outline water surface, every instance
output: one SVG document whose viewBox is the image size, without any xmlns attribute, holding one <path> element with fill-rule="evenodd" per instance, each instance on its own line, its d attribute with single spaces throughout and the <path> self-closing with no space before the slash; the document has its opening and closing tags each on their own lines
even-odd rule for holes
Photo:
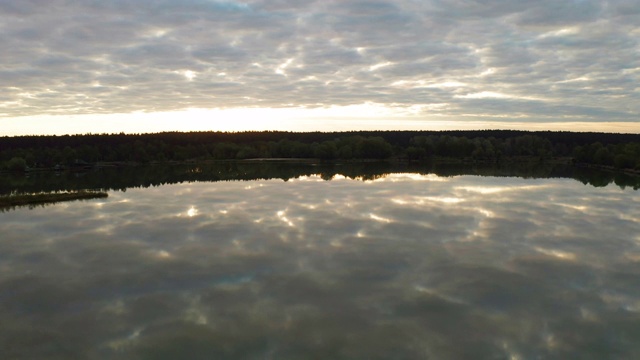
<svg viewBox="0 0 640 360">
<path fill-rule="evenodd" d="M 210 182 L 188 182 L 110 192 L 108 199 L 63 203 L 36 209 L 21 208 L 0 214 L 0 359 L 301 359 L 610 359 L 640 358 L 640 194 L 631 188 L 586 186 L 572 179 L 527 179 L 511 177 L 451 176 L 411 173 L 395 173 L 363 180 L 336 175 L 305 175 L 298 178 Z"/>
</svg>

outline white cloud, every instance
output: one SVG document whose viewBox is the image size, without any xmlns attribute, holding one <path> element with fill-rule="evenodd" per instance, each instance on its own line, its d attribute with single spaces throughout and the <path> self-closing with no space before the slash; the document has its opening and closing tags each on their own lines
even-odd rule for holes
<svg viewBox="0 0 640 360">
<path fill-rule="evenodd" d="M 371 102 L 388 109 L 416 106 L 429 108 L 429 114 L 455 120 L 465 114 L 487 115 L 502 121 L 546 121 L 622 122 L 637 123 L 640 119 L 639 71 L 640 24 L 633 20 L 634 2 L 570 1 L 442 1 L 382 0 L 374 2 L 347 0 L 336 2 L 301 0 L 252 0 L 240 1 L 170 0 L 158 2 L 55 0 L 45 3 L 26 1 L 0 1 L 0 47 L 12 50 L 0 52 L 0 113 L 2 117 L 178 111 L 190 108 L 345 108 Z"/>
</svg>

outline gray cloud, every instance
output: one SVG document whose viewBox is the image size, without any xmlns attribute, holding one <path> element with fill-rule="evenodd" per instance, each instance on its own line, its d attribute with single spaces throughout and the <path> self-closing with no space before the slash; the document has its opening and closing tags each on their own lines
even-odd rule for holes
<svg viewBox="0 0 640 360">
<path fill-rule="evenodd" d="M 145 2 L 75 0 L 71 1 L 7 1 L 0 3 L 0 47 L 10 50 L 0 53 L 0 112 L 7 116 L 180 110 L 185 108 L 319 106 L 360 104 L 368 102 L 397 106 L 448 104 L 428 113 L 459 117 L 463 114 L 500 119 L 516 118 L 520 121 L 557 121 L 569 116 L 575 121 L 637 121 L 640 113 L 638 42 L 638 14 L 634 1 L 439 1 L 382 0 L 378 1 L 218 1 L 200 0 Z"/>
</svg>

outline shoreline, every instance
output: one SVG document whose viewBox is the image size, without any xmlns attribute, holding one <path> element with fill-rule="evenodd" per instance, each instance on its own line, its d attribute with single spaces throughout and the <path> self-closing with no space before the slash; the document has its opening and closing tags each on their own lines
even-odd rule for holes
<svg viewBox="0 0 640 360">
<path fill-rule="evenodd" d="M 99 162 L 82 166 L 62 166 L 30 168 L 23 171 L 0 170 L 0 174 L 26 174 L 36 172 L 82 172 L 90 170 L 105 168 L 132 167 L 162 165 L 180 165 L 199 164 L 222 163 L 284 163 L 307 164 L 324 164 L 322 165 L 341 164 L 379 163 L 416 164 L 451 164 L 488 165 L 531 164 L 535 163 L 546 164 L 563 164 L 567 165 L 572 164 L 572 159 L 564 157 L 555 157 L 542 160 L 537 157 L 529 156 L 504 157 L 500 160 L 490 159 L 480 159 L 445 157 L 436 156 L 428 159 L 420 160 L 416 160 L 399 158 L 377 159 L 332 159 L 310 158 L 259 158 L 237 159 L 193 159 L 181 161 L 170 160 L 166 161 L 134 162 L 133 161 L 127 162 L 122 161 L 114 162 Z M 614 171 L 623 169 L 611 168 Z"/>
<path fill-rule="evenodd" d="M 0 196 L 0 210 L 12 209 L 16 207 L 44 205 L 67 201 L 86 200 L 100 198 L 107 198 L 108 194 L 105 192 L 98 192 L 82 190 L 80 191 L 69 192 L 51 193 L 23 194 Z"/>
</svg>

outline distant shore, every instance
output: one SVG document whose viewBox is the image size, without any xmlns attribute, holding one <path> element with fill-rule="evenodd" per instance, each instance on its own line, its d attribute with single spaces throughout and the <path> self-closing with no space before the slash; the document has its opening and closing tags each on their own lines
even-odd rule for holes
<svg viewBox="0 0 640 360">
<path fill-rule="evenodd" d="M 482 131 L 364 131 L 324 133 L 320 132 L 300 133 L 263 131 L 230 133 L 210 132 L 140 134 L 93 134 L 70 136 L 38 136 L 0 137 L 0 170 L 22 172 L 45 169 L 79 171 L 102 166 L 123 166 L 127 164 L 165 164 L 208 161 L 240 161 L 339 162 L 396 161 L 479 163 L 507 164 L 533 160 L 542 163 L 564 159 L 574 164 L 583 164 L 607 170 L 623 171 L 634 174 L 640 171 L 640 134 L 582 133 L 571 132 L 486 130 Z"/>
</svg>

